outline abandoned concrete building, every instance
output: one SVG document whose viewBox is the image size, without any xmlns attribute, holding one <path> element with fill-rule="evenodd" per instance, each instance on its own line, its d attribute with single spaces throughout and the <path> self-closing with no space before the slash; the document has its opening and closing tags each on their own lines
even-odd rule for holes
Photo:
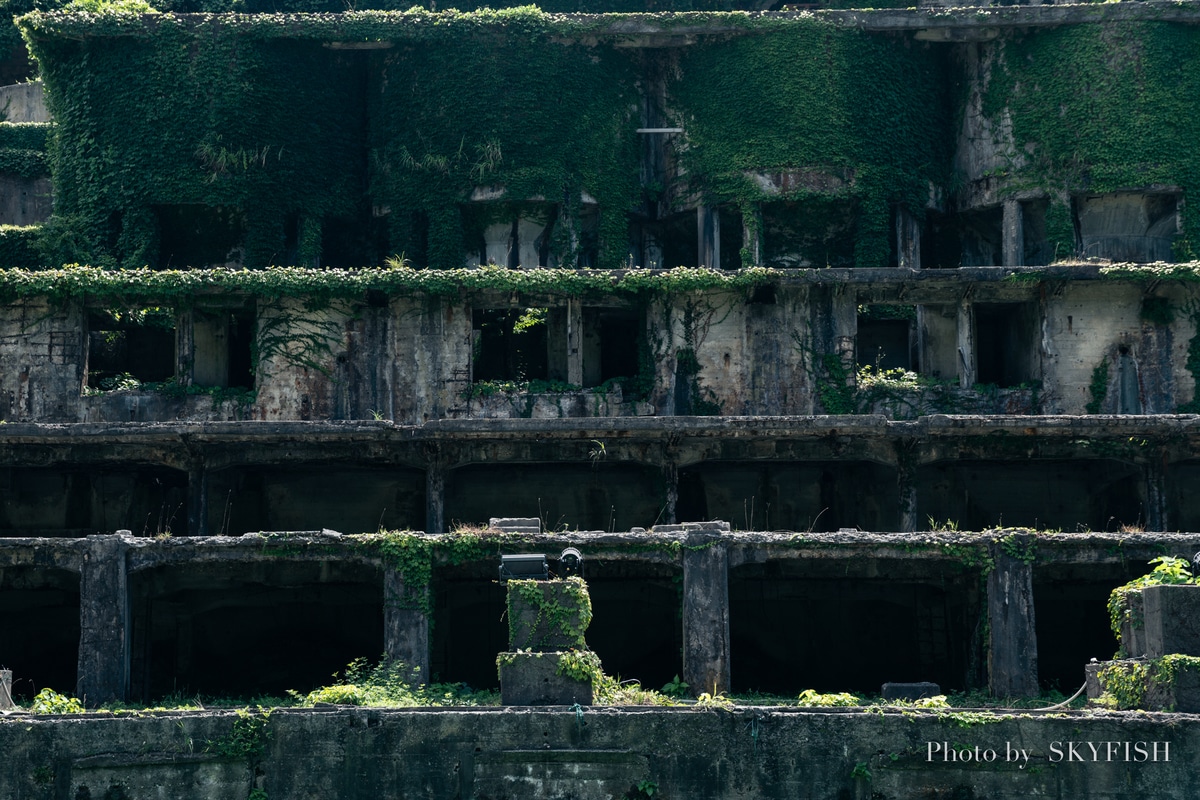
<svg viewBox="0 0 1200 800">
<path fill-rule="evenodd" d="M 42 83 L 8 86 L 0 143 L 0 665 L 13 670 L 18 698 L 49 686 L 94 704 L 184 692 L 254 696 L 314 687 L 353 658 L 388 653 L 443 679 L 493 687 L 506 633 L 496 567 L 500 553 L 583 551 L 595 615 L 587 637 L 608 672 L 658 687 L 679 674 L 698 692 L 877 691 L 883 681 L 936 681 L 946 692 L 985 688 L 1004 698 L 1078 687 L 1087 661 L 1114 653 L 1104 600 L 1156 556 L 1200 552 L 1200 132 L 1200 4 L 1151 2 L 993 7 L 550 14 L 531 8 L 468 11 L 208 14 L 202 7 L 118 5 L 34 12 L 17 20 Z M 731 781 L 755 781 L 761 796 L 791 796 L 792 778 L 716 774 L 671 760 L 679 797 L 732 797 Z M 493 796 L 483 755 L 469 777 L 449 777 L 428 757 L 429 796 Z M 89 761 L 58 770 L 53 797 L 74 797 L 79 774 L 117 781 L 118 767 Z M 1135 781 L 1138 796 L 1187 797 L 1183 771 Z M 538 518 L 536 532 L 487 529 L 490 518 Z M 358 796 L 292 784 L 271 797 Z M 221 779 L 244 796 L 263 779 L 233 771 Z M 902 797 L 911 775 L 889 786 L 881 765 L 875 795 Z M 980 797 L 1024 797 L 1034 790 L 998 782 Z M 613 765 L 618 783 L 647 766 L 641 758 Z M 23 80 L 19 43 L 3 74 Z M 427 749 L 458 734 L 430 727 Z"/>
</svg>

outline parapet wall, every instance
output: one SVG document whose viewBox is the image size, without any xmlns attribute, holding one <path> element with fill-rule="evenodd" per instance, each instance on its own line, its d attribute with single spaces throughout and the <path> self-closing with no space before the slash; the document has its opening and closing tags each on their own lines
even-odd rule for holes
<svg viewBox="0 0 1200 800">
<path fill-rule="evenodd" d="M 1192 716 L 1149 714 L 990 715 L 901 713 L 824 713 L 750 707 L 725 711 L 709 709 L 519 708 L 476 710 L 334 709 L 152 714 L 129 716 L 9 717 L 0 722 L 0 741 L 7 765 L 0 775 L 0 793 L 12 798 L 151 797 L 167 789 L 174 800 L 223 800 L 246 797 L 254 789 L 291 800 L 369 800 L 390 796 L 534 800 L 660 797 L 717 800 L 737 798 L 840 800 L 844 798 L 988 798 L 994 800 L 1155 797 L 1164 800 L 1192 800 L 1195 752 L 1200 746 L 1200 720 Z"/>
</svg>

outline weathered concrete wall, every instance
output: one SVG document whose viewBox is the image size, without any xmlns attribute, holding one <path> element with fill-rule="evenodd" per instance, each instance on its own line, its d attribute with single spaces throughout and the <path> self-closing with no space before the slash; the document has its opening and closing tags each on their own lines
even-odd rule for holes
<svg viewBox="0 0 1200 800">
<path fill-rule="evenodd" d="M 42 84 L 39 80 L 0 87 L 0 109 L 3 113 L 3 120 L 9 122 L 50 122 L 51 118 L 46 106 Z"/>
<path fill-rule="evenodd" d="M 1074 266 L 1030 273 L 1029 280 L 1005 281 L 1009 271 L 993 268 L 954 271 L 846 270 L 800 271 L 759 293 L 695 292 L 647 304 L 644 339 L 653 362 L 636 381 L 646 393 L 637 397 L 612 384 L 587 388 L 584 376 L 599 374 L 587 361 L 607 344 L 598 340 L 596 307 L 574 303 L 552 309 L 549 345 L 553 375 L 569 376 L 585 389 L 542 394 L 473 391 L 476 368 L 472 308 L 505 308 L 513 300 L 482 297 L 464 301 L 397 297 L 378 302 L 341 302 L 313 311 L 297 298 L 260 303 L 256 314 L 258 363 L 253 396 L 217 390 L 198 395 L 176 390 L 204 386 L 199 349 L 219 349 L 191 311 L 177 315 L 175 380 L 164 388 L 82 392 L 97 331 L 89 335 L 86 310 L 28 299 L 0 308 L 0 420 L 105 422 L 384 419 L 413 426 L 441 419 L 608 417 L 716 414 L 765 417 L 814 413 L 827 375 L 826 356 L 840 358 L 849 381 L 855 363 L 858 306 L 889 305 L 917 307 L 917 356 L 914 372 L 960 390 L 955 396 L 908 398 L 900 388 L 855 410 L 909 418 L 929 413 L 1086 413 L 1097 366 L 1107 364 L 1108 378 L 1098 411 L 1111 414 L 1163 414 L 1193 399 L 1195 380 L 1186 364 L 1195 323 L 1187 311 L 1196 301 L 1196 290 L 1183 281 L 1146 287 L 1134 280 L 1100 280 L 1096 267 Z M 975 385 L 990 380 L 1026 393 L 1003 397 Z M 576 325 L 586 328 L 573 345 L 565 336 Z M 229 354 L 205 367 L 228 369 Z M 546 303 L 547 299 L 527 298 L 517 304 Z"/>
<path fill-rule="evenodd" d="M 246 797 L 254 787 L 273 797 L 352 800 L 394 796 L 533 800 L 568 797 L 584 800 L 646 796 L 716 800 L 739 797 L 835 799 L 861 797 L 907 799 L 943 797 L 1015 800 L 1036 796 L 1060 800 L 1147 797 L 1180 800 L 1194 798 L 1192 753 L 1200 746 L 1200 719 L 1179 714 L 1069 714 L 1064 717 L 829 713 L 747 707 L 724 711 L 698 709 L 590 708 L 581 715 L 564 708 L 468 710 L 399 709 L 275 710 L 268 716 L 230 712 L 167 713 L 118 718 L 107 716 L 11 717 L 0 722 L 0 741 L 7 767 L 0 775 L 0 793 L 12 798 L 157 797 L 202 800 Z"/>
<path fill-rule="evenodd" d="M 0 420 L 13 421 L 40 420 L 48 422 L 72 421 L 78 418 L 81 391 L 86 372 L 87 334 L 83 311 L 77 306 L 59 307 L 45 301 L 27 300 L 7 305 L 0 313 Z"/>
</svg>

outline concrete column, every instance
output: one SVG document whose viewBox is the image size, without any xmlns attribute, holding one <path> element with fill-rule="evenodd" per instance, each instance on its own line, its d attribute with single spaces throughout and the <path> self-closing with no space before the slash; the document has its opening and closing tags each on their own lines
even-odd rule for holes
<svg viewBox="0 0 1200 800">
<path fill-rule="evenodd" d="M 698 234 L 698 252 L 699 266 L 706 266 L 712 269 L 720 269 L 720 225 L 718 208 L 710 206 L 697 206 Z"/>
<path fill-rule="evenodd" d="M 188 496 L 187 504 L 188 512 L 188 534 L 195 536 L 205 536 L 210 535 L 207 516 L 208 499 L 207 494 L 208 485 L 207 472 L 202 464 L 189 469 L 187 486 Z M 217 533 L 228 534 L 228 531 L 220 531 Z"/>
<path fill-rule="evenodd" d="M 89 708 L 114 700 L 125 700 L 127 695 L 130 652 L 129 643 L 130 617 L 126 555 L 129 544 L 121 534 L 100 536 L 88 536 L 82 562 L 80 589 L 80 617 L 81 631 L 78 656 L 77 695 Z"/>
<path fill-rule="evenodd" d="M 987 595 L 989 630 L 988 670 L 990 691 L 997 697 L 1029 697 L 1038 695 L 1037 646 L 1032 581 L 1032 565 L 1007 554 L 1002 547 L 994 546 L 991 551 L 996 565 L 988 576 Z M 1020 546 L 1026 546 L 1027 535 L 1017 535 Z"/>
<path fill-rule="evenodd" d="M 195 313 L 189 308 L 178 312 L 176 320 L 176 381 L 182 385 L 189 386 L 192 382 L 195 353 L 194 330 Z"/>
<path fill-rule="evenodd" d="M 857 294 L 852 286 L 835 288 L 831 301 L 831 313 L 834 353 L 847 372 L 847 385 L 854 385 L 857 371 L 856 350 L 857 328 Z"/>
<path fill-rule="evenodd" d="M 1022 209 L 1019 201 L 1012 199 L 1004 200 L 1003 207 L 1002 234 L 1002 266 L 1009 267 L 1023 266 L 1023 250 L 1024 246 Z"/>
<path fill-rule="evenodd" d="M 677 524 L 678 483 L 678 467 L 673 461 L 664 465 L 662 469 L 666 491 L 665 507 L 661 519 L 661 524 Z"/>
<path fill-rule="evenodd" d="M 577 299 L 568 299 L 566 318 L 567 338 L 566 346 L 567 368 L 567 383 L 577 386 L 583 386 L 583 363 L 582 352 L 583 324 L 582 303 Z"/>
<path fill-rule="evenodd" d="M 921 230 L 918 221 L 904 207 L 899 207 L 896 212 L 895 225 L 896 223 L 897 265 L 899 269 L 920 269 L 920 238 Z"/>
<path fill-rule="evenodd" d="M 444 517 L 445 489 L 445 469 L 437 460 L 429 461 L 426 471 L 426 533 L 446 533 Z"/>
<path fill-rule="evenodd" d="M 727 692 L 730 687 L 730 647 L 728 569 L 728 551 L 719 534 L 695 533 L 688 536 L 683 555 L 683 677 L 693 694 Z"/>
<path fill-rule="evenodd" d="M 913 458 L 914 441 L 910 440 L 896 442 L 898 481 L 897 485 L 899 504 L 899 532 L 914 532 L 918 528 L 916 470 Z"/>
<path fill-rule="evenodd" d="M 15 706 L 12 700 L 11 692 L 12 682 L 12 674 L 11 670 L 0 670 L 0 711 L 7 710 L 12 710 Z"/>
<path fill-rule="evenodd" d="M 743 241 L 746 248 L 749 252 L 752 265 L 762 265 L 762 247 L 763 249 L 761 210 L 758 204 L 753 204 L 752 209 L 744 211 L 743 222 Z M 747 219 L 745 215 L 753 215 L 753 219 Z M 741 266 L 750 266 L 744 264 Z"/>
<path fill-rule="evenodd" d="M 957 330 L 958 376 L 960 388 L 969 388 L 975 384 L 977 375 L 976 362 L 973 306 L 968 296 L 960 301 L 957 312 Z"/>
<path fill-rule="evenodd" d="M 394 569 L 386 569 L 384 576 L 384 640 L 385 652 L 391 659 L 403 662 L 408 666 L 410 675 L 415 683 L 427 683 L 429 679 L 430 649 L 430 630 L 429 617 L 425 610 L 429 601 L 429 587 L 407 587 L 401 573 Z"/>
<path fill-rule="evenodd" d="M 1147 531 L 1167 531 L 1169 522 L 1166 495 L 1166 453 L 1160 450 L 1145 464 L 1146 510 L 1146 521 L 1145 526 Z"/>
</svg>

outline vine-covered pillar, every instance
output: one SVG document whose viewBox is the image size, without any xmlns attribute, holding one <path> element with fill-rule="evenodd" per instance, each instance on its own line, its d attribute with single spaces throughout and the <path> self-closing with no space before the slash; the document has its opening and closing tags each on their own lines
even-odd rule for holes
<svg viewBox="0 0 1200 800">
<path fill-rule="evenodd" d="M 407 586 L 401 571 L 394 568 L 386 568 L 384 575 L 384 649 L 387 656 L 394 661 L 402 662 L 407 666 L 410 679 L 415 683 L 427 683 L 429 679 L 430 651 L 430 624 L 428 611 L 430 586 Z"/>
<path fill-rule="evenodd" d="M 743 243 L 741 267 L 759 266 L 763 263 L 763 249 L 761 205 L 757 203 L 747 203 L 741 208 Z"/>
<path fill-rule="evenodd" d="M 714 695 L 730 689 L 730 646 L 728 568 L 728 550 L 719 533 L 692 533 L 687 538 L 683 552 L 683 600 L 682 619 L 683 641 L 683 678 L 694 693 L 708 692 Z"/>
<path fill-rule="evenodd" d="M 896 208 L 895 223 L 895 230 L 897 249 L 897 267 L 901 269 L 920 269 L 921 227 L 919 220 L 904 207 L 900 206 Z"/>
<path fill-rule="evenodd" d="M 128 530 L 112 535 L 96 535 L 87 537 L 81 565 L 80 596 L 80 635 L 76 694 L 89 708 L 108 702 L 126 699 L 130 659 L 130 611 L 127 568 Z"/>
<path fill-rule="evenodd" d="M 1037 644 L 1033 596 L 1032 565 L 1029 561 L 1014 557 L 1001 546 L 992 545 L 991 553 L 995 565 L 987 580 L 987 598 L 989 633 L 988 670 L 990 690 L 995 697 L 1029 697 L 1038 695 Z M 1017 551 L 1022 552 L 1032 547 L 1028 534 L 1014 536 Z"/>
<path fill-rule="evenodd" d="M 702 205 L 697 207 L 698 253 L 699 266 L 715 269 L 720 269 L 720 223 L 718 207 Z"/>
<path fill-rule="evenodd" d="M 969 291 L 959 302 L 957 310 L 957 369 L 960 388 L 968 389 L 976 383 L 976 362 L 974 324 L 974 310 Z"/>
<path fill-rule="evenodd" d="M 1002 266 L 1009 267 L 1023 266 L 1024 244 L 1022 209 L 1019 201 L 1011 198 L 1004 200 L 1002 208 Z"/>
</svg>

